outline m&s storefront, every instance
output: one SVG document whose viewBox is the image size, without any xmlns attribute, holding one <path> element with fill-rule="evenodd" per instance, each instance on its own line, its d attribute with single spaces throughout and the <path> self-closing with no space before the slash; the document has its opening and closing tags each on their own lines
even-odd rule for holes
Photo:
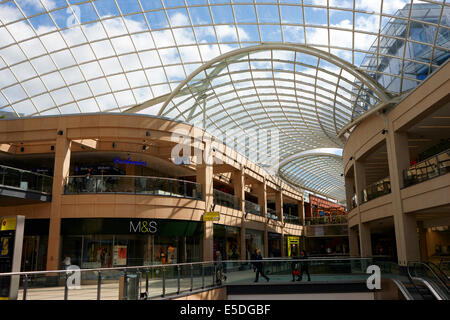
<svg viewBox="0 0 450 320">
<path fill-rule="evenodd" d="M 151 219 L 95 218 L 91 219 L 63 219 L 61 226 L 62 245 L 61 249 L 62 265 L 77 265 L 83 268 L 103 268 L 123 266 L 132 266 L 170 264 L 202 261 L 202 253 L 203 226 L 202 222 L 175 220 Z"/>
</svg>

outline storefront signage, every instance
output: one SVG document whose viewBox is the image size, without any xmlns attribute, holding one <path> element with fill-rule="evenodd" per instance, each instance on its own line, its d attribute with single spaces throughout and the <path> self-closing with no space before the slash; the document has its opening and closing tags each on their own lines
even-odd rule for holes
<svg viewBox="0 0 450 320">
<path fill-rule="evenodd" d="M 13 217 L 4 217 L 0 219 L 0 273 L 15 272 L 20 272 L 22 256 L 22 250 L 24 233 L 25 217 L 23 216 L 15 216 Z M 0 277 L 0 300 L 16 300 L 18 296 L 18 292 L 20 277 L 21 276 L 15 275 L 14 276 L 4 277 Z"/>
<path fill-rule="evenodd" d="M 130 158 L 126 159 L 121 159 L 117 157 L 113 159 L 114 163 L 123 164 L 135 165 L 142 166 L 147 166 L 147 162 L 137 161 L 130 160 Z"/>
<path fill-rule="evenodd" d="M 218 212 L 205 212 L 203 216 L 203 221 L 219 221 L 220 219 L 220 213 Z"/>
<path fill-rule="evenodd" d="M 129 227 L 130 233 L 152 233 L 150 234 L 156 233 L 158 229 L 157 226 L 157 222 L 155 221 L 149 221 L 144 220 L 140 221 L 129 221 Z"/>
</svg>

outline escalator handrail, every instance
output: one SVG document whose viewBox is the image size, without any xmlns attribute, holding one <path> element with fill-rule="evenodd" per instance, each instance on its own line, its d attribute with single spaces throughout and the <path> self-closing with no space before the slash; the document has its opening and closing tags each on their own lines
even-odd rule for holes
<svg viewBox="0 0 450 320">
<path fill-rule="evenodd" d="M 431 284 L 427 281 L 419 277 L 415 276 L 414 277 L 411 275 L 410 268 L 411 265 L 414 265 L 414 270 L 416 269 L 417 265 L 422 265 L 429 269 L 440 284 L 442 285 L 448 290 L 447 286 L 437 275 L 432 269 L 430 266 L 425 263 L 418 261 L 411 261 L 413 262 L 408 262 L 407 266 L 407 270 L 408 276 L 421 296 L 423 297 L 416 285 L 414 280 L 418 280 L 423 283 L 425 284 L 428 289 Z M 441 301 L 442 299 L 441 295 L 442 296 L 446 297 L 445 293 L 442 292 L 439 296 Z M 432 294 L 436 296 L 435 293 L 437 294 L 436 289 L 433 288 Z M 415 274 L 417 274 L 416 271 Z"/>
<path fill-rule="evenodd" d="M 417 286 L 415 281 L 413 279 L 415 278 L 411 275 L 410 268 L 410 263 L 408 263 L 407 266 L 407 275 L 410 281 L 413 285 L 416 290 L 416 291 L 425 301 L 425 298 L 422 293 Z"/>
<path fill-rule="evenodd" d="M 450 264 L 450 260 L 444 259 L 440 259 L 439 266 L 439 268 L 449 280 L 450 278 L 450 273 L 448 276 L 447 274 L 444 270 L 443 272 L 442 263 L 445 262 L 447 263 Z"/>
<path fill-rule="evenodd" d="M 418 277 L 413 277 L 412 280 L 414 281 L 418 281 L 424 284 L 426 287 L 432 294 L 437 300 L 444 300 L 442 293 L 438 293 L 439 290 L 438 290 L 430 283 L 426 280 L 422 278 Z M 423 297 L 423 295 L 418 291 L 421 296 Z"/>
<path fill-rule="evenodd" d="M 446 289 L 449 294 L 450 292 L 450 288 L 448 284 L 449 280 L 445 273 L 441 270 L 441 268 L 432 262 L 426 262 L 426 263 L 437 277 L 440 279 Z M 437 273 L 434 271 L 438 271 Z M 433 268 L 434 266 L 434 270 Z"/>
<path fill-rule="evenodd" d="M 406 288 L 404 284 L 400 281 L 396 279 L 391 279 L 398 288 L 405 298 L 407 300 L 414 300 L 413 296 L 412 295 Z"/>
</svg>

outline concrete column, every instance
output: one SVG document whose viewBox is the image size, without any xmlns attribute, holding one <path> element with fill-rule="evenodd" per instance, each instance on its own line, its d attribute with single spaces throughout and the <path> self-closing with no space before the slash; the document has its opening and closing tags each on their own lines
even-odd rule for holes
<svg viewBox="0 0 450 320">
<path fill-rule="evenodd" d="M 267 217 L 267 194 L 266 190 L 267 188 L 266 184 L 266 180 L 264 177 L 264 181 L 263 183 L 258 185 L 256 189 L 258 200 L 258 205 L 260 206 L 261 210 L 261 214 L 265 217 Z"/>
<path fill-rule="evenodd" d="M 417 230 L 416 218 L 412 215 L 408 215 L 403 212 L 403 206 L 400 192 L 403 185 L 403 170 L 408 168 L 410 163 L 409 159 L 408 138 L 406 133 L 402 132 L 394 132 L 392 124 L 388 122 L 387 135 L 386 140 L 390 177 L 392 200 L 392 205 L 394 220 L 398 261 L 399 265 L 406 266 L 409 261 L 416 261 L 420 260 L 419 236 Z"/>
<path fill-rule="evenodd" d="M 276 212 L 279 216 L 281 223 L 284 223 L 283 210 L 283 195 L 281 190 L 275 192 L 275 198 Z"/>
<path fill-rule="evenodd" d="M 234 190 L 234 195 L 239 199 L 241 207 L 241 228 L 240 232 L 241 242 L 241 246 L 240 251 L 242 260 L 246 260 L 246 249 L 245 232 L 246 234 L 245 221 L 245 182 L 244 168 L 245 167 L 241 166 L 240 170 L 232 172 L 232 179 Z"/>
<path fill-rule="evenodd" d="M 302 223 L 304 227 L 305 225 L 305 212 L 304 199 L 303 196 L 301 201 L 298 201 L 298 216 L 302 219 Z"/>
<path fill-rule="evenodd" d="M 266 221 L 267 221 L 267 189 L 266 180 L 264 176 L 264 180 L 262 184 L 258 184 L 256 189 L 258 200 L 258 205 L 259 205 L 261 209 L 261 213 Z M 265 223 L 264 234 L 264 252 L 263 254 L 267 259 L 268 255 L 268 228 L 267 223 Z"/>
<path fill-rule="evenodd" d="M 203 160 L 200 164 L 197 164 L 196 168 L 197 174 L 196 178 L 198 183 L 202 184 L 202 191 L 203 199 L 205 202 L 205 212 L 208 212 L 212 210 L 213 202 L 213 164 L 212 155 L 208 152 L 205 151 L 206 153 Z M 203 251 L 203 261 L 214 261 L 213 248 L 213 221 L 205 221 L 204 224 Z M 211 142 L 205 142 L 205 150 L 210 150 L 210 148 L 207 144 Z"/>
<path fill-rule="evenodd" d="M 286 237 L 285 239 L 286 236 L 285 235 L 284 228 L 282 228 L 281 241 L 281 256 L 282 258 L 286 257 L 286 247 L 285 242 Z"/>
<path fill-rule="evenodd" d="M 417 223 L 419 231 L 419 239 L 420 255 L 421 261 L 427 261 L 428 259 L 428 253 L 427 246 L 428 248 L 427 241 L 427 230 L 423 225 L 423 221 L 418 221 Z"/>
<path fill-rule="evenodd" d="M 370 229 L 367 225 L 362 223 L 362 219 L 360 209 L 360 204 L 362 199 L 361 194 L 366 185 L 365 172 L 365 168 L 363 163 L 359 161 L 354 161 L 354 173 L 356 190 L 358 202 L 357 212 L 358 216 L 359 239 L 360 255 L 362 257 L 368 257 L 372 255 L 371 242 L 371 238 Z"/>
<path fill-rule="evenodd" d="M 352 209 L 352 198 L 355 193 L 355 179 L 352 177 L 347 177 L 346 175 L 345 180 L 346 200 L 347 207 L 347 211 L 349 211 L 349 213 Z"/>
<path fill-rule="evenodd" d="M 360 238 L 360 241 L 361 257 L 368 257 L 372 256 L 371 234 L 370 228 L 367 223 L 361 223 L 359 224 L 360 230 L 359 234 Z"/>
<path fill-rule="evenodd" d="M 47 270 L 59 270 L 62 260 L 60 256 L 61 207 L 62 197 L 66 180 L 69 175 L 71 152 L 71 142 L 67 138 L 67 131 L 65 128 L 60 130 L 64 133 L 56 136 L 55 153 L 54 170 L 52 190 L 52 199 L 50 213 L 50 220 L 48 246 L 47 257 L 47 264 L 46 266 Z"/>
<path fill-rule="evenodd" d="M 348 229 L 349 239 L 349 253 L 351 257 L 355 257 L 360 256 L 359 251 L 359 239 L 357 230 L 354 229 L 356 228 L 350 228 Z"/>
</svg>

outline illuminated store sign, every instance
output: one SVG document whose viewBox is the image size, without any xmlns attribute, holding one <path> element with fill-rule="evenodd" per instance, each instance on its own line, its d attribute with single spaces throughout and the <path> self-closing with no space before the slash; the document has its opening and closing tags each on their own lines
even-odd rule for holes
<svg viewBox="0 0 450 320">
<path fill-rule="evenodd" d="M 117 157 L 115 158 L 114 159 L 114 163 L 123 164 L 137 165 L 142 166 L 147 166 L 147 162 L 129 160 L 131 159 L 129 157 L 127 160 L 121 159 Z"/>
<path fill-rule="evenodd" d="M 148 221 L 144 220 L 142 221 L 136 222 L 130 221 L 129 223 L 130 233 L 156 233 L 158 229 L 157 228 L 157 222 L 155 221 Z"/>
</svg>

